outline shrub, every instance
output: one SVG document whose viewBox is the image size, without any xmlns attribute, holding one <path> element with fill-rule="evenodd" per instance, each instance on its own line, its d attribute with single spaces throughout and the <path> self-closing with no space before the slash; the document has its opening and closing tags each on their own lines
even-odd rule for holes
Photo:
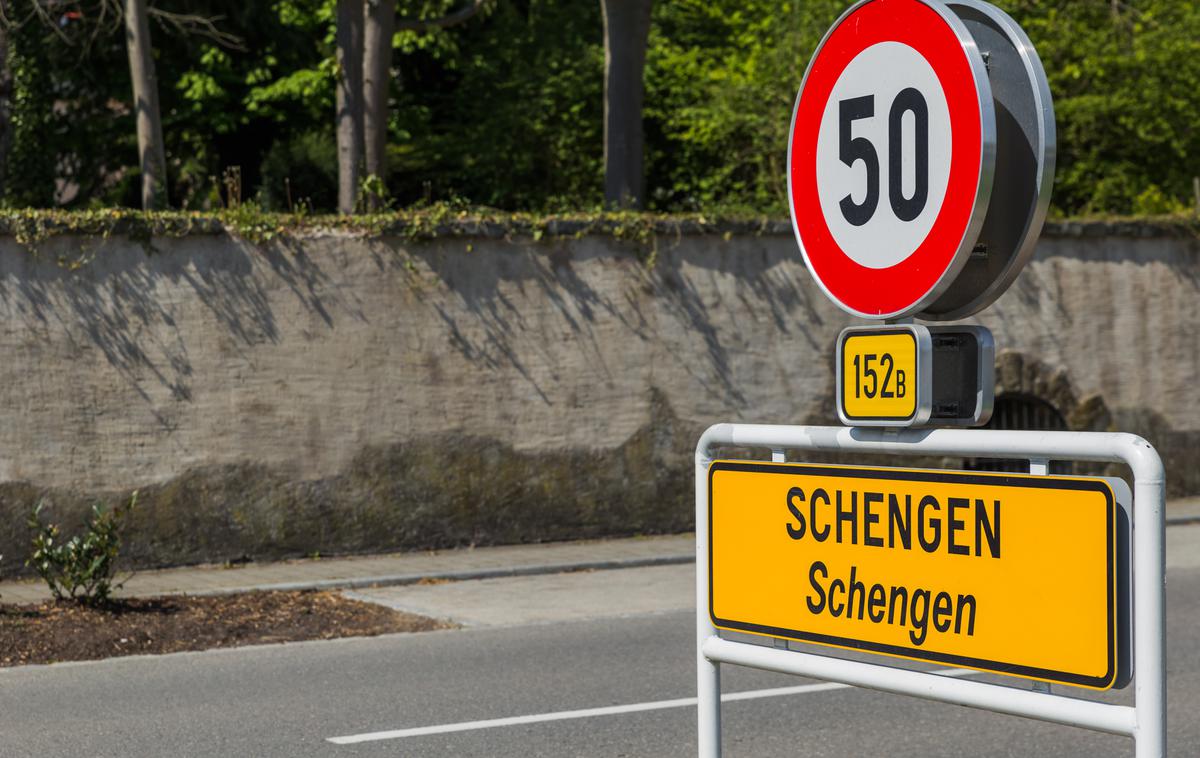
<svg viewBox="0 0 1200 758">
<path fill-rule="evenodd" d="M 56 599 L 69 599 L 88 604 L 105 603 L 109 598 L 112 590 L 120 587 L 122 583 L 113 583 L 121 541 L 121 534 L 125 518 L 136 503 L 137 492 L 133 492 L 128 503 L 109 510 L 99 503 L 94 504 L 82 536 L 77 535 L 64 542 L 60 540 L 61 534 L 58 525 L 43 522 L 41 514 L 44 503 L 39 501 L 29 516 L 28 525 L 35 533 L 32 546 L 34 550 L 25 564 L 34 569 L 47 584 Z"/>
</svg>

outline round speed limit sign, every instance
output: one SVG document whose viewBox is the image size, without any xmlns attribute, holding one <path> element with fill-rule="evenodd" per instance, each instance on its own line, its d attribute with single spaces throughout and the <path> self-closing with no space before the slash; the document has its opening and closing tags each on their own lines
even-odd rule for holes
<svg viewBox="0 0 1200 758">
<path fill-rule="evenodd" d="M 965 24 L 942 3 L 935 0 L 865 0 L 849 10 L 828 33 L 810 61 L 795 107 L 789 143 L 788 172 L 791 215 L 799 244 L 810 271 L 827 295 L 844 310 L 864 318 L 897 318 L 916 314 L 935 302 L 949 288 L 970 257 L 988 211 L 996 153 L 996 118 L 986 62 Z"/>
</svg>

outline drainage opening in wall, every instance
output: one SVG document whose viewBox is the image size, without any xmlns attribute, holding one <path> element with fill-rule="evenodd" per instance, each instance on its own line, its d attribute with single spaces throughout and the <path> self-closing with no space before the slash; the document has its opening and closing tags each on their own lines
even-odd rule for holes
<svg viewBox="0 0 1200 758">
<path fill-rule="evenodd" d="M 1012 393 L 995 397 L 993 413 L 990 420 L 983 428 L 1003 430 L 1064 431 L 1068 429 L 1065 419 L 1053 406 L 1036 396 Z M 966 470 L 1023 473 L 1029 473 L 1029 461 L 1016 459 L 969 458 L 964 460 L 963 466 Z M 1069 475 L 1073 473 L 1073 464 L 1069 461 L 1050 461 L 1050 474 Z"/>
</svg>

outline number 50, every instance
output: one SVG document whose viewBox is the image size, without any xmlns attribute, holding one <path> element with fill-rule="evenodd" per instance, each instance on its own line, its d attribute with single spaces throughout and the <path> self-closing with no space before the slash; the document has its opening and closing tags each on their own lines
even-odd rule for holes
<svg viewBox="0 0 1200 758">
<path fill-rule="evenodd" d="M 888 117 L 888 142 L 887 149 L 889 174 L 888 191 L 890 205 L 897 218 L 907 222 L 918 217 L 927 203 L 929 166 L 928 107 L 923 95 L 916 88 L 907 88 L 898 93 L 891 106 Z M 870 95 L 839 101 L 839 159 L 849 167 L 862 160 L 867 172 L 867 193 L 862 203 L 855 203 L 849 194 L 840 200 L 840 208 L 847 222 L 855 226 L 863 226 L 874 216 L 879 200 L 879 159 L 874 145 L 866 137 L 852 137 L 852 126 L 854 121 L 874 116 L 874 96 Z M 902 186 L 902 117 L 908 111 L 914 116 L 915 145 L 915 187 L 912 197 L 904 197 Z"/>
</svg>

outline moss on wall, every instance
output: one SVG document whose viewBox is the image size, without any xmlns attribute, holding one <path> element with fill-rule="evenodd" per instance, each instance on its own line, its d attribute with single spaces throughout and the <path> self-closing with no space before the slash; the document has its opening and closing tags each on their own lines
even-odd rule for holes
<svg viewBox="0 0 1200 758">
<path fill-rule="evenodd" d="M 387 550 L 429 549 L 686 531 L 693 525 L 691 453 L 701 430 L 682 424 L 656 391 L 651 398 L 651 421 L 617 449 L 527 453 L 489 439 L 449 435 L 363 449 L 346 469 L 333 477 L 303 482 L 262 464 L 198 467 L 164 483 L 140 489 L 125 537 L 124 560 L 139 568 L 185 564 L 341 554 Z M 47 519 L 63 524 L 67 534 L 78 528 L 96 499 L 112 504 L 130 496 L 128 492 L 92 493 L 40 490 L 26 483 L 0 484 L 0 550 L 4 572 L 22 571 L 30 536 L 24 525 L 31 506 L 44 499 Z"/>
</svg>

